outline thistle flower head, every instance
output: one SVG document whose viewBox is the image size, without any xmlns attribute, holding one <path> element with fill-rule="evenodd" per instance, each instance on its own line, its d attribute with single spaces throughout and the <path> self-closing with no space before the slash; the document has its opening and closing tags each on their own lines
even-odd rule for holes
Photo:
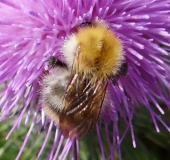
<svg viewBox="0 0 170 160">
<path fill-rule="evenodd" d="M 132 120 L 135 113 L 135 108 L 142 105 L 146 107 L 150 113 L 157 132 L 159 132 L 157 121 L 161 122 L 170 132 L 170 129 L 151 106 L 152 103 L 161 114 L 165 113 L 156 101 L 159 100 L 163 102 L 170 108 L 169 94 L 170 78 L 169 56 L 170 54 L 170 0 L 114 0 L 88 0 L 84 1 L 80 0 L 39 0 L 35 1 L 27 0 L 10 1 L 6 0 L 0 0 L 0 84 L 7 84 L 1 94 L 0 106 L 1 112 L 1 121 L 12 115 L 17 115 L 15 124 L 9 133 L 7 139 L 15 129 L 20 126 L 21 121 L 25 121 L 25 124 L 32 120 L 32 123 L 17 158 L 19 158 L 30 136 L 34 126 L 38 124 L 40 128 L 44 127 L 47 131 L 46 137 L 37 158 L 39 158 L 53 129 L 56 128 L 56 135 L 48 159 L 55 159 L 59 156 L 60 159 L 65 159 L 71 147 L 78 152 L 79 141 L 67 139 L 63 151 L 61 145 L 64 139 L 58 131 L 58 126 L 55 126 L 51 120 L 47 119 L 41 111 L 41 103 L 36 103 L 40 101 L 39 94 L 42 73 L 49 68 L 47 61 L 50 56 L 54 56 L 61 57 L 61 49 L 64 39 L 74 32 L 80 23 L 85 22 L 90 22 L 96 19 L 104 20 L 108 25 L 116 34 L 123 44 L 126 61 L 128 64 L 128 75 L 119 79 L 116 85 L 109 83 L 108 92 L 109 90 L 109 101 L 107 109 L 102 114 L 102 121 L 106 126 L 106 135 L 100 135 L 100 129 L 98 123 L 96 126 L 97 134 L 100 144 L 103 159 L 106 159 L 101 139 L 101 136 L 105 136 L 108 138 L 111 157 L 113 159 L 114 155 L 114 151 L 118 149 L 121 142 L 125 134 L 119 136 L 118 121 L 122 117 L 127 125 L 124 134 L 130 129 L 132 137 L 133 146 L 136 146 L 135 141 Z M 108 126 L 114 124 L 112 135 L 108 132 Z M 114 137 L 112 141 L 110 137 Z"/>
</svg>

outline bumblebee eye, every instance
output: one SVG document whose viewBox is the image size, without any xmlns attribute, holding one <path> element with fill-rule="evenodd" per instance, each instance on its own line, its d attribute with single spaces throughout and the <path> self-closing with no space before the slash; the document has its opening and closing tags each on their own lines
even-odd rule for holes
<svg viewBox="0 0 170 160">
<path fill-rule="evenodd" d="M 67 65 L 63 62 L 59 60 L 55 57 L 54 56 L 50 56 L 48 60 L 49 66 L 49 67 L 53 67 L 51 68 L 59 66 L 60 67 L 67 68 Z"/>
</svg>

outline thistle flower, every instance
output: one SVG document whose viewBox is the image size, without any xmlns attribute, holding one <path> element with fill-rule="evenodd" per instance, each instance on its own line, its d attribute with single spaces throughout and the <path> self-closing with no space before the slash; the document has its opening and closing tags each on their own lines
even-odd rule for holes
<svg viewBox="0 0 170 160">
<path fill-rule="evenodd" d="M 84 1 L 80 0 L 39 0 L 35 1 L 27 0 L 10 1 L 6 0 L 0 0 L 0 84 L 7 84 L 1 94 L 0 109 L 1 107 L 1 121 L 11 116 L 16 115 L 16 121 L 8 135 L 7 140 L 16 127 L 20 126 L 21 121 L 25 120 L 25 124 L 32 120 L 31 125 L 18 155 L 16 159 L 18 160 L 36 124 L 39 126 L 39 133 L 42 127 L 48 132 L 37 157 L 37 160 L 41 155 L 53 129 L 56 128 L 56 132 L 48 159 L 56 159 L 59 155 L 59 159 L 65 159 L 71 148 L 76 154 L 77 160 L 79 157 L 79 140 L 74 141 L 70 139 L 66 140 L 64 149 L 61 146 L 65 139 L 60 133 L 58 127 L 51 121 L 46 119 L 41 109 L 39 94 L 41 76 L 47 68 L 47 60 L 51 55 L 60 56 L 60 51 L 64 39 L 68 37 L 78 25 L 83 22 L 90 22 L 97 18 L 105 21 L 121 40 L 124 46 L 125 57 L 129 67 L 127 76 L 119 79 L 117 85 L 109 84 L 110 97 L 108 109 L 103 114 L 101 123 L 105 124 L 106 130 L 105 135 L 100 135 L 100 128 L 99 124 L 95 125 L 103 159 L 107 159 L 102 144 L 101 136 L 105 136 L 108 141 L 110 150 L 110 157 L 114 160 L 114 153 L 117 149 L 121 158 L 119 147 L 126 132 L 130 129 L 132 137 L 133 146 L 136 147 L 134 132 L 132 121 L 135 112 L 135 108 L 142 105 L 146 107 L 150 113 L 157 132 L 159 132 L 158 121 L 170 132 L 170 129 L 157 113 L 151 106 L 152 103 L 160 113 L 164 115 L 164 111 L 156 101 L 159 100 L 166 104 L 169 109 L 170 107 L 169 95 L 170 75 L 169 59 L 170 51 L 170 0 L 114 0 L 88 0 Z M 123 135 L 119 135 L 119 131 L 118 122 L 121 117 L 127 125 Z M 113 133 L 108 132 L 108 127 L 113 125 Z"/>
</svg>

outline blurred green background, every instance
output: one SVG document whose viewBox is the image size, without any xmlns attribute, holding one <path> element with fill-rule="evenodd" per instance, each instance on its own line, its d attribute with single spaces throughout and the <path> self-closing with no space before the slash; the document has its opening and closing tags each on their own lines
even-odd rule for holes
<svg viewBox="0 0 170 160">
<path fill-rule="evenodd" d="M 133 121 L 136 143 L 138 148 L 133 148 L 132 143 L 130 130 L 126 135 L 121 146 L 122 156 L 122 160 L 170 160 L 170 134 L 159 122 L 158 124 L 160 128 L 160 132 L 158 134 L 155 129 L 150 115 L 145 107 L 137 108 L 138 115 L 134 117 Z M 22 124 L 21 127 L 15 130 L 8 140 L 5 140 L 5 138 L 12 126 L 11 122 L 14 122 L 15 118 L 13 119 L 9 119 L 0 123 L 0 160 L 14 160 L 21 146 L 29 127 Z M 81 140 L 80 145 L 81 149 L 80 150 L 80 160 L 102 160 L 98 139 L 94 131 Z M 39 136 L 37 133 L 37 128 L 35 127 L 20 159 L 23 160 L 35 160 L 46 134 L 44 130 Z M 48 141 L 44 151 L 40 159 L 41 160 L 45 160 L 47 157 L 51 147 L 53 138 L 55 135 L 53 132 L 50 137 L 52 137 Z M 170 127 L 170 113 L 167 108 L 161 105 L 165 111 L 165 115 L 161 117 Z M 105 136 L 102 136 L 103 143 L 107 159 L 109 159 L 109 150 Z M 120 119 L 119 125 L 120 133 L 124 132 L 125 126 L 124 121 Z M 100 134 L 104 135 L 105 130 L 103 126 Z M 117 160 L 117 154 L 116 153 L 115 158 Z M 72 158 L 68 156 L 68 160 Z"/>
</svg>

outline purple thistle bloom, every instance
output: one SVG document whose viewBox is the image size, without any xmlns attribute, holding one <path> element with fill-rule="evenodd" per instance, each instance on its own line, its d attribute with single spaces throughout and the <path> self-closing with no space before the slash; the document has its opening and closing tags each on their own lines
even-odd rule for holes
<svg viewBox="0 0 170 160">
<path fill-rule="evenodd" d="M 128 129 L 131 131 L 133 146 L 136 147 L 132 120 L 135 113 L 135 106 L 139 106 L 144 105 L 149 111 L 157 132 L 159 132 L 157 121 L 161 122 L 169 132 L 170 129 L 151 106 L 151 102 L 158 109 L 161 114 L 165 113 L 156 101 L 159 100 L 165 103 L 170 110 L 170 100 L 169 96 L 170 86 L 170 69 L 169 65 L 170 45 L 170 0 L 83 0 L 39 0 L 35 1 L 27 0 L 0 0 L 0 83 L 3 84 L 7 82 L 7 85 L 1 94 L 0 107 L 2 113 L 0 119 L 1 121 L 12 115 L 17 114 L 17 119 L 13 127 L 7 137 L 7 140 L 16 127 L 20 126 L 21 121 L 25 120 L 25 124 L 32 120 L 32 123 L 19 153 L 16 159 L 19 159 L 35 125 L 39 124 L 39 133 L 42 127 L 47 130 L 47 134 L 37 158 L 38 159 L 43 151 L 52 130 L 56 127 L 56 135 L 48 157 L 49 160 L 58 158 L 64 160 L 71 149 L 76 152 L 79 159 L 79 141 L 70 140 L 64 140 L 63 136 L 59 133 L 58 127 L 48 120 L 41 111 L 41 104 L 36 102 L 39 101 L 39 92 L 42 73 L 47 69 L 47 60 L 51 55 L 61 56 L 60 50 L 64 39 L 69 36 L 77 25 L 83 22 L 89 22 L 97 18 L 106 21 L 112 30 L 117 34 L 124 46 L 125 57 L 129 67 L 127 76 L 119 78 L 117 86 L 110 83 L 108 88 L 110 92 L 110 103 L 108 108 L 102 115 L 102 121 L 106 126 L 106 135 L 101 135 L 99 124 L 96 125 L 97 135 L 99 139 L 102 154 L 102 158 L 106 160 L 106 157 L 102 143 L 101 136 L 105 136 L 108 139 L 111 159 L 114 159 L 114 153 L 117 149 L 121 158 L 119 146 Z M 127 126 L 122 136 L 119 135 L 118 122 L 120 118 L 123 118 Z M 108 125 L 113 125 L 113 139 L 109 138 Z M 63 150 L 60 145 L 65 141 L 65 146 Z M 26 114 L 26 118 L 22 116 Z"/>
</svg>

